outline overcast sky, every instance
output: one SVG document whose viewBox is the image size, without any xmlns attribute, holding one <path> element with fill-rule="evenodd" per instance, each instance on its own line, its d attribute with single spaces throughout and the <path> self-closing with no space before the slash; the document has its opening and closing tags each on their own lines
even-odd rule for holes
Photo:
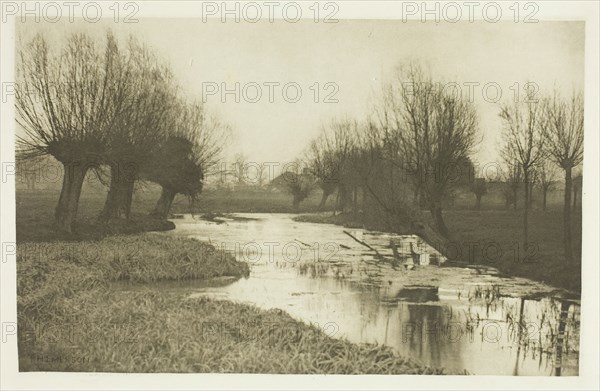
<svg viewBox="0 0 600 391">
<path fill-rule="evenodd" d="M 92 34 L 103 34 L 109 27 L 122 41 L 132 32 L 144 41 L 169 63 L 187 95 L 201 101 L 203 89 L 224 83 L 227 88 L 234 89 L 236 83 L 247 87 L 247 97 L 254 98 L 256 90 L 249 83 L 259 83 L 263 97 L 255 103 L 242 100 L 236 104 L 234 94 L 226 95 L 224 104 L 220 92 L 206 97 L 208 109 L 218 113 L 235 130 L 228 154 L 242 152 L 255 162 L 290 162 L 301 154 L 310 140 L 318 134 L 321 126 L 334 118 L 365 118 L 376 101 L 382 84 L 399 64 L 417 61 L 429 68 L 435 78 L 460 85 L 465 96 L 470 92 L 467 83 L 471 83 L 480 119 L 480 128 L 483 139 L 474 155 L 475 160 L 485 163 L 496 159 L 496 143 L 500 141 L 501 124 L 497 115 L 499 102 L 514 99 L 514 84 L 518 82 L 522 93 L 524 82 L 532 81 L 543 90 L 560 89 L 569 95 L 573 88 L 582 89 L 584 78 L 584 24 L 577 22 L 546 22 L 530 24 L 501 23 L 429 23 L 376 20 L 342 20 L 333 24 L 316 24 L 309 21 L 294 23 L 221 23 L 215 20 L 204 24 L 201 19 L 141 19 L 137 24 L 91 23 L 28 24 L 17 27 L 17 33 L 26 40 L 40 30 L 56 43 L 73 31 L 88 31 Z M 287 83 L 297 83 L 303 94 L 295 104 L 284 100 L 282 88 Z M 490 84 L 488 102 L 483 97 L 485 83 L 496 83 L 503 95 L 501 101 L 493 104 L 496 90 Z M 269 87 L 263 83 L 281 83 L 273 88 L 273 103 L 269 102 Z M 325 103 L 325 98 L 331 91 L 338 103 Z M 319 83 L 319 98 L 315 104 L 315 83 Z M 296 90 L 290 87 L 288 98 L 294 98 Z M 326 90 L 325 83 L 332 83 Z"/>
</svg>

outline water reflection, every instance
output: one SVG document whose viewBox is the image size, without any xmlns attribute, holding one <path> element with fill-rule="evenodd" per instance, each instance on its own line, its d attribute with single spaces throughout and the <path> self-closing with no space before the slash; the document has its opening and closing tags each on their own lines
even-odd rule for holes
<svg viewBox="0 0 600 391">
<path fill-rule="evenodd" d="M 263 308 L 281 308 L 298 319 L 321 325 L 338 325 L 326 331 L 335 337 L 342 337 L 355 342 L 365 342 L 389 345 L 402 354 L 421 361 L 428 365 L 477 374 L 530 375 L 578 375 L 579 303 L 552 297 L 550 287 L 521 278 L 503 278 L 495 274 L 464 268 L 429 266 L 417 266 L 412 270 L 392 262 L 395 250 L 404 261 L 411 257 L 411 246 L 420 254 L 426 254 L 431 264 L 443 263 L 442 256 L 416 236 L 401 236 L 358 230 L 351 230 L 351 235 L 373 247 L 373 251 L 356 241 L 337 226 L 294 222 L 289 215 L 273 214 L 240 214 L 249 219 L 231 220 L 221 224 L 195 220 L 187 216 L 177 222 L 177 229 L 170 234 L 196 237 L 208 241 L 251 264 L 251 276 L 226 285 L 193 287 L 193 297 L 203 295 L 251 303 Z"/>
</svg>

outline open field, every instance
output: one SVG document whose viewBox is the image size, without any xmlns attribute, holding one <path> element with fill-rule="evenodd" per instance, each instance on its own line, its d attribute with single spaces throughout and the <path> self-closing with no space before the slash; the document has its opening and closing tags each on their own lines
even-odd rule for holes
<svg viewBox="0 0 600 391">
<path fill-rule="evenodd" d="M 174 227 L 172 223 L 153 219 L 148 216 L 160 195 L 160 189 L 152 186 L 147 186 L 135 192 L 132 207 L 131 221 L 125 225 L 107 225 L 99 223 L 97 219 L 104 204 L 107 190 L 101 187 L 84 186 L 77 216 L 72 235 L 61 234 L 53 227 L 53 214 L 60 191 L 56 189 L 18 190 L 16 196 L 17 241 L 90 240 L 121 233 L 126 234 L 143 232 L 168 230 Z M 290 195 L 284 192 L 250 191 L 239 192 L 207 190 L 202 193 L 197 201 L 192 205 L 186 197 L 178 195 L 175 199 L 171 208 L 171 213 L 230 213 L 234 212 L 277 213 L 292 213 L 293 209 Z M 320 193 L 315 191 L 300 205 L 299 213 L 315 211 L 320 200 Z M 334 196 L 328 202 L 328 206 L 332 207 L 334 203 Z"/>
</svg>

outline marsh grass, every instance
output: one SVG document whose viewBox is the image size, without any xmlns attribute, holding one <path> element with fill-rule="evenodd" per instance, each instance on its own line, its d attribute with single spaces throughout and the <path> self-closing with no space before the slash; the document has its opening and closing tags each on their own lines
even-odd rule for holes
<svg viewBox="0 0 600 391">
<path fill-rule="evenodd" d="M 56 320 L 59 327 L 48 326 L 48 330 L 31 330 L 22 337 L 26 342 L 35 344 L 36 350 L 21 360 L 21 370 L 127 372 L 209 372 L 232 373 L 338 373 L 443 374 L 443 370 L 426 367 L 397 355 L 389 348 L 371 345 L 359 345 L 329 337 L 317 328 L 295 320 L 285 313 L 277 310 L 264 311 L 252 306 L 223 301 L 204 299 L 187 299 L 180 294 L 148 290 L 134 292 L 112 291 L 86 292 L 77 300 L 79 307 L 69 303 L 72 309 L 68 314 Z"/>
</svg>

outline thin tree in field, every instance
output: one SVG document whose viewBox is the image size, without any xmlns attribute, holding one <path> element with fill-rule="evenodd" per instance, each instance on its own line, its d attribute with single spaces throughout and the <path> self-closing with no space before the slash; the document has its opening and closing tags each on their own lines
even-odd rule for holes
<svg viewBox="0 0 600 391">
<path fill-rule="evenodd" d="M 475 208 L 477 210 L 481 209 L 481 200 L 484 195 L 487 194 L 487 186 L 486 179 L 484 178 L 475 178 L 475 179 L 472 184 L 471 189 L 471 190 L 476 197 L 476 201 Z"/>
<path fill-rule="evenodd" d="M 242 153 L 238 153 L 234 156 L 234 160 L 233 175 L 237 186 L 242 187 L 246 185 L 247 180 L 246 175 L 246 171 L 248 159 L 247 156 Z"/>
<path fill-rule="evenodd" d="M 517 209 L 518 195 L 518 190 L 520 185 L 522 181 L 522 172 L 521 168 L 519 164 L 509 160 L 504 162 L 506 168 L 503 172 L 503 175 L 505 187 L 503 189 L 503 193 L 505 198 L 506 204 L 507 209 L 512 202 L 514 211 Z"/>
<path fill-rule="evenodd" d="M 539 182 L 539 187 L 542 193 L 542 207 L 545 212 L 547 208 L 547 195 L 550 190 L 555 186 L 556 182 L 556 172 L 555 165 L 548 159 L 544 159 L 539 166 L 537 170 L 538 174 Z"/>
<path fill-rule="evenodd" d="M 124 79 L 114 66 L 120 61 L 112 35 L 108 34 L 104 49 L 86 34 L 72 34 L 67 39 L 61 51 L 52 50 L 43 36 L 38 35 L 19 51 L 17 57 L 17 84 L 16 99 L 17 121 L 25 132 L 18 137 L 19 154 L 26 156 L 51 155 L 63 164 L 64 172 L 61 192 L 55 211 L 55 222 L 59 230 L 71 232 L 73 222 L 77 214 L 80 196 L 84 179 L 89 170 L 98 168 L 106 151 L 108 136 L 125 110 L 126 103 L 123 92 Z"/>
<path fill-rule="evenodd" d="M 504 146 L 501 153 L 506 161 L 513 161 L 519 165 L 523 173 L 524 195 L 523 230 L 523 242 L 526 248 L 528 241 L 528 221 L 530 205 L 530 183 L 532 172 L 544 157 L 544 139 L 540 125 L 542 112 L 541 107 L 541 103 L 529 92 L 524 102 L 516 102 L 501 107 L 500 116 L 503 122 L 504 130 L 503 134 L 504 140 Z"/>
<path fill-rule="evenodd" d="M 563 217 L 564 233 L 564 248 L 566 261 L 571 263 L 573 256 L 572 248 L 571 217 L 572 170 L 583 161 L 584 108 L 582 93 L 575 93 L 569 101 L 562 98 L 556 91 L 553 96 L 545 100 L 544 109 L 545 120 L 542 124 L 546 146 L 549 156 L 558 166 L 564 170 L 565 182 Z"/>
</svg>

